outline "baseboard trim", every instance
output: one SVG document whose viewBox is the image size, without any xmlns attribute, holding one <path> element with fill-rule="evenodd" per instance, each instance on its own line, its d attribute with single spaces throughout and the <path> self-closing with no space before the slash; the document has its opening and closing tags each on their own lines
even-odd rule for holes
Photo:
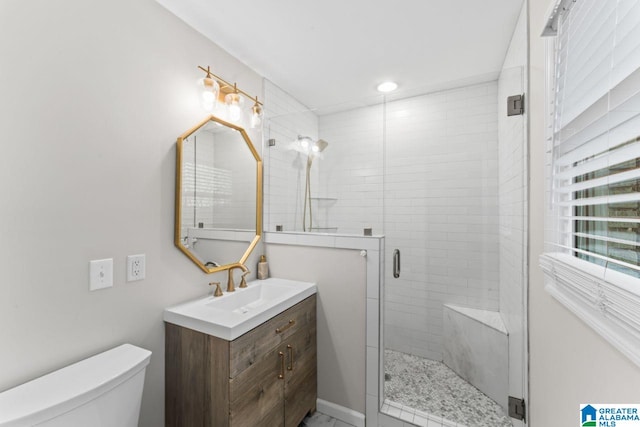
<svg viewBox="0 0 640 427">
<path fill-rule="evenodd" d="M 365 427 L 365 415 L 351 409 L 321 399 L 317 399 L 317 410 L 322 413 L 356 427 Z"/>
</svg>

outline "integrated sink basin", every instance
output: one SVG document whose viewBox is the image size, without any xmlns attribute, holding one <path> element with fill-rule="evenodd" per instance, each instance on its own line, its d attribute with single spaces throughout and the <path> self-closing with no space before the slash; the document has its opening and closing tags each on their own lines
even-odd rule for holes
<svg viewBox="0 0 640 427">
<path fill-rule="evenodd" d="M 231 341 L 298 303 L 316 293 L 316 285 L 312 283 L 274 278 L 263 280 L 257 280 L 249 282 L 247 288 L 236 288 L 235 292 L 224 292 L 223 296 L 217 297 L 209 296 L 195 300 L 165 309 L 163 318 L 167 322 Z"/>
</svg>

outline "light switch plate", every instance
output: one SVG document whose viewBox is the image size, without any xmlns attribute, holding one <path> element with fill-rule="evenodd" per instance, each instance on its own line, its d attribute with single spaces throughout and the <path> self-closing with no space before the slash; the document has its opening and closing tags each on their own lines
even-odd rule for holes
<svg viewBox="0 0 640 427">
<path fill-rule="evenodd" d="M 89 288 L 91 291 L 105 288 L 113 286 L 113 258 L 108 259 L 96 260 L 90 261 L 90 281 Z"/>
</svg>

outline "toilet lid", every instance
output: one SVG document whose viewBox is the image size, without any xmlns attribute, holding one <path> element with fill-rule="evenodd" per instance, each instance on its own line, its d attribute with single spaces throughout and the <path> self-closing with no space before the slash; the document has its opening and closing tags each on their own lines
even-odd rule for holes
<svg viewBox="0 0 640 427">
<path fill-rule="evenodd" d="M 57 416 L 96 398 L 127 380 L 145 368 L 149 363 L 151 352 L 128 343 L 117 347 L 48 374 L 36 379 L 0 393 L 0 427 L 31 425 Z"/>
</svg>

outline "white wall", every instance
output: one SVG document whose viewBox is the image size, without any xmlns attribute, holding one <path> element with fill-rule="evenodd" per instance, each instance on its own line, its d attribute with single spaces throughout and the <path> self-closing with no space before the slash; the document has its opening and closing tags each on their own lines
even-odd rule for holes
<svg viewBox="0 0 640 427">
<path fill-rule="evenodd" d="M 538 265 L 538 257 L 543 252 L 544 160 L 544 86 L 544 71 L 545 55 L 544 40 L 539 36 L 544 26 L 545 13 L 551 5 L 550 0 L 529 0 L 530 44 L 529 70 L 530 74 L 529 102 L 530 114 L 530 180 L 529 237 L 530 241 L 529 304 L 530 372 L 530 423 L 532 427 L 577 425 L 579 421 L 579 403 L 623 403 L 639 401 L 640 369 L 615 349 L 544 291 L 542 273 Z"/>
<path fill-rule="evenodd" d="M 0 125 L 3 135 L 0 163 L 0 325 L 0 391 L 127 341 L 153 351 L 145 386 L 140 426 L 163 426 L 164 388 L 164 329 L 161 311 L 166 307 L 207 293 L 209 280 L 225 280 L 224 274 L 207 276 L 173 246 L 175 139 L 206 116 L 199 108 L 195 81 L 202 76 L 196 65 L 213 65 L 217 73 L 238 84 L 249 93 L 261 93 L 262 79 L 151 0 L 80 1 L 4 0 L 0 3 Z M 114 288 L 88 292 L 88 260 L 114 257 Z M 125 283 L 126 255 L 145 252 L 147 260 L 145 281 Z"/>
<path fill-rule="evenodd" d="M 267 254 L 270 265 L 270 274 L 276 277 L 316 282 L 318 289 L 318 329 L 317 333 L 318 355 L 318 398 L 325 400 L 361 413 L 365 413 L 365 361 L 366 345 L 365 341 L 366 301 L 366 259 L 357 250 L 267 244 Z M 303 237 L 313 239 L 313 235 Z"/>
</svg>

